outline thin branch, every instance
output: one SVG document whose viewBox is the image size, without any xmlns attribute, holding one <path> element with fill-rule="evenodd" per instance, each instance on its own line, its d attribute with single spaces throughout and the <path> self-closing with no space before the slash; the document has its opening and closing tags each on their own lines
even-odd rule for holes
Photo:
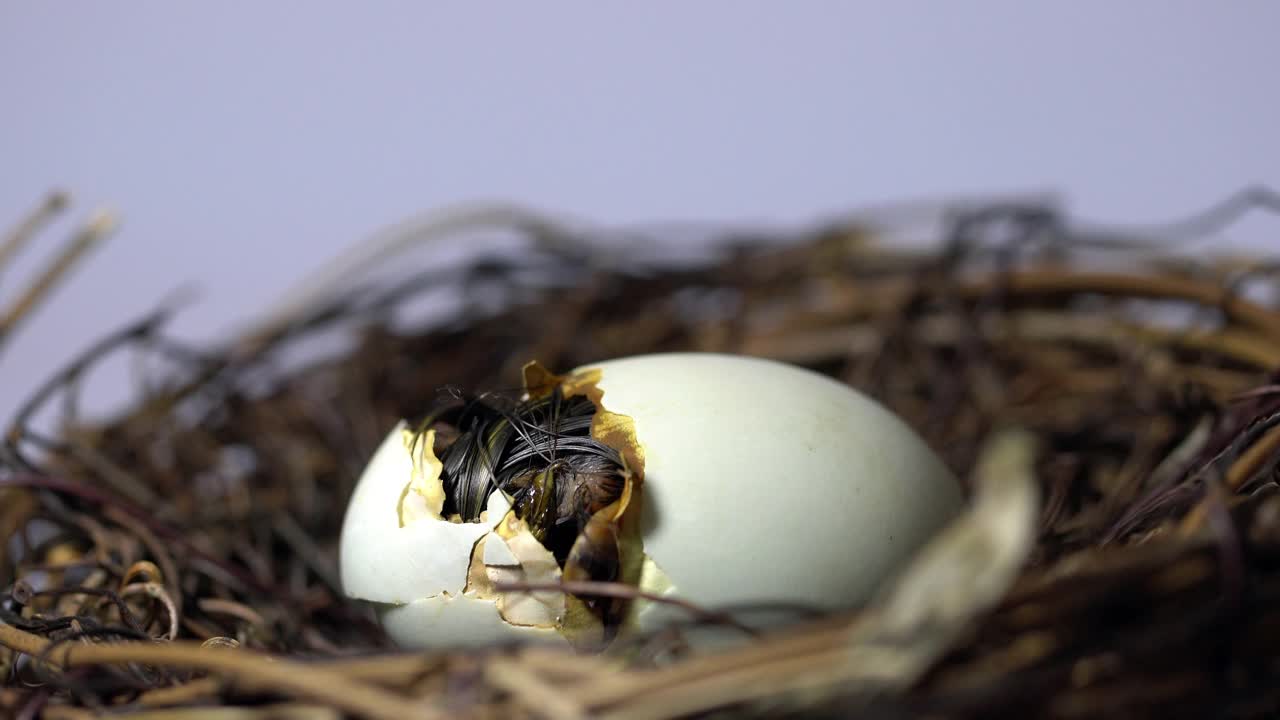
<svg viewBox="0 0 1280 720">
<path fill-rule="evenodd" d="M 42 639 L 8 625 L 0 624 L 0 644 L 35 657 L 47 654 L 46 661 L 63 668 L 109 664 L 144 663 L 212 672 L 231 678 L 238 686 L 284 694 L 325 703 L 359 717 L 375 720 L 432 720 L 448 717 L 422 703 L 403 699 L 394 694 L 318 666 L 260 654 L 249 650 L 206 649 L 195 643 L 187 642 L 160 643 L 74 644 L 50 650 L 50 644 Z"/>
<path fill-rule="evenodd" d="M 88 251 L 94 247 L 114 230 L 117 220 L 113 214 L 103 211 L 96 215 L 68 241 L 49 266 L 20 294 L 18 299 L 8 311 L 0 313 L 0 351 L 17 328 L 41 302 L 49 297 L 59 282 L 63 280 Z"/>
<path fill-rule="evenodd" d="M 48 194 L 40 205 L 31 211 L 29 215 L 17 223 L 0 241 L 0 275 L 2 275 L 8 264 L 29 244 L 31 240 L 69 204 L 70 198 L 64 191 L 53 191 Z"/>
</svg>

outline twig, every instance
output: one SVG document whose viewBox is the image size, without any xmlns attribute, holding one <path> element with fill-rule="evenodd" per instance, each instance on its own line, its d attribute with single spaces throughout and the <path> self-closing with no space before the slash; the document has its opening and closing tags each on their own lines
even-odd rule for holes
<svg viewBox="0 0 1280 720">
<path fill-rule="evenodd" d="M 123 720 L 340 720 L 343 714 L 337 709 L 330 706 L 296 703 L 247 707 L 226 706 L 222 707 L 173 708 L 163 710 L 147 710 L 112 713 L 111 717 Z"/>
<path fill-rule="evenodd" d="M 188 704 L 212 698 L 220 694 L 228 684 L 228 680 L 218 676 L 199 678 L 181 684 L 149 690 L 143 693 L 135 700 L 135 704 L 144 707 L 161 707 Z"/>
<path fill-rule="evenodd" d="M 485 664 L 485 678 L 490 685 L 511 695 L 525 708 L 536 715 L 551 720 L 580 720 L 587 717 L 583 708 L 571 698 L 561 693 L 559 689 L 544 681 L 534 672 L 522 664 L 505 658 L 493 658 Z"/>
<path fill-rule="evenodd" d="M 8 311 L 0 314 L 0 349 L 2 349 L 17 327 L 41 301 L 47 297 L 57 285 L 87 252 L 113 231 L 117 221 L 114 215 L 104 211 L 94 216 L 89 223 L 72 237 L 49 266 L 32 282 Z"/>
<path fill-rule="evenodd" d="M 47 654 L 46 661 L 64 668 L 104 664 L 143 663 L 200 670 L 222 674 L 232 678 L 238 686 L 288 694 L 325 703 L 354 715 L 372 720 L 427 719 L 446 717 L 422 703 L 406 701 L 390 693 L 316 666 L 258 654 L 247 650 L 210 650 L 189 642 L 157 643 L 128 643 L 61 646 L 51 651 L 47 641 L 8 625 L 0 624 L 0 644 L 37 657 Z"/>
<path fill-rule="evenodd" d="M 44 198 L 43 202 L 4 235 L 0 245 L 0 275 L 6 267 L 39 232 L 47 224 L 69 204 L 70 197 L 63 191 L 52 191 Z"/>
</svg>

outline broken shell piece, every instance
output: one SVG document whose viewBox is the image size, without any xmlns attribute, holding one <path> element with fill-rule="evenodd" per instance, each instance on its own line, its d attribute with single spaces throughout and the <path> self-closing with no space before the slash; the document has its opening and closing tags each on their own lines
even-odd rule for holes
<svg viewBox="0 0 1280 720">
<path fill-rule="evenodd" d="M 484 565 L 490 567 L 519 566 L 520 562 L 506 543 L 499 537 L 492 533 L 482 540 L 482 561 Z M 490 537 L 496 538 L 492 543 L 488 541 Z"/>
<path fill-rule="evenodd" d="M 388 635 L 405 647 L 442 647 L 473 648 L 512 643 L 543 643 L 564 646 L 568 643 L 561 634 L 552 628 L 515 625 L 503 620 L 493 600 L 478 599 L 467 595 L 440 595 L 400 605 L 384 605 L 379 610 L 379 618 Z"/>
<path fill-rule="evenodd" d="M 414 472 L 414 462 L 402 437 L 403 423 L 383 440 L 351 500 L 345 520 L 340 551 L 340 566 L 344 591 L 354 598 L 385 603 L 405 603 L 443 593 L 461 594 L 466 584 L 472 549 L 496 522 L 476 523 L 453 523 L 438 518 L 422 517 L 401 527 L 400 509 L 406 481 Z M 493 492 L 489 498 L 488 518 L 504 518 L 510 505 L 501 493 Z"/>
<path fill-rule="evenodd" d="M 485 561 L 485 587 L 468 586 L 468 591 L 479 597 L 490 597 L 496 599 L 499 614 L 508 622 L 519 625 L 556 628 L 565 615 L 565 594 L 557 591 L 538 591 L 523 593 L 498 593 L 493 588 L 501 584 L 535 584 L 554 583 L 560 580 L 561 572 L 554 555 L 534 538 L 526 523 L 510 513 L 495 531 L 485 537 L 483 555 L 488 556 L 490 547 L 503 546 L 516 563 L 491 564 Z M 502 556 L 502 551 L 495 551 L 495 555 Z"/>
</svg>

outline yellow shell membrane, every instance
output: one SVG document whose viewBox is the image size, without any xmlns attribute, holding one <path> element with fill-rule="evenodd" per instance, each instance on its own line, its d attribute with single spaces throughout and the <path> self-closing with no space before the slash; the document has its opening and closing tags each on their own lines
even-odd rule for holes
<svg viewBox="0 0 1280 720">
<path fill-rule="evenodd" d="M 443 464 L 434 454 L 435 430 L 427 430 L 424 434 L 406 429 L 402 431 L 402 441 L 412 461 L 411 479 L 401 496 L 398 512 L 400 528 L 422 517 L 441 518 L 445 495 L 441 479 Z"/>
<path fill-rule="evenodd" d="M 589 369 L 562 376 L 551 372 L 535 361 L 525 365 L 523 371 L 526 394 L 530 399 L 545 397 L 558 387 L 566 398 L 583 395 L 597 407 L 590 428 L 592 438 L 618 452 L 623 464 L 624 489 L 618 500 L 596 513 L 571 552 L 564 571 L 564 579 L 571 581 L 590 579 L 574 559 L 592 529 L 614 533 L 619 561 L 618 583 L 639 587 L 645 575 L 661 574 L 654 565 L 647 574 L 641 527 L 642 492 L 644 473 L 644 453 L 636 432 L 634 422 L 629 416 L 611 412 L 604 407 L 603 392 L 598 386 L 601 376 L 601 370 Z M 605 618 L 614 625 L 631 616 L 629 603 L 615 601 Z M 594 618 L 577 597 L 567 596 L 571 616 L 576 611 Z M 668 585 L 663 576 L 654 585 Z"/>
</svg>

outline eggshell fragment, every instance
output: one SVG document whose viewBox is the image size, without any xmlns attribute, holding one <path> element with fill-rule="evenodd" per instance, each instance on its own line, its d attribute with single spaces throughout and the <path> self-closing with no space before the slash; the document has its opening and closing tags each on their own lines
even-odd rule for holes
<svg viewBox="0 0 1280 720">
<path fill-rule="evenodd" d="M 404 604 L 383 606 L 378 616 L 386 632 L 402 646 L 411 648 L 436 647 L 474 648 L 514 642 L 567 645 L 565 638 L 556 629 L 515 625 L 502 620 L 494 601 L 462 595 L 441 595 Z"/>
<path fill-rule="evenodd" d="M 512 624 L 552 628 L 556 627 L 565 615 L 565 594 L 557 591 L 541 591 L 510 593 L 498 593 L 495 588 L 501 584 L 529 583 L 534 584 L 554 583 L 560 580 L 561 572 L 554 556 L 531 533 L 526 523 L 510 513 L 495 530 L 484 538 L 481 554 L 487 557 L 490 547 L 505 547 L 516 563 L 491 564 L 486 561 L 483 568 L 473 567 L 468 586 L 468 594 L 496 600 L 499 616 Z"/>
<path fill-rule="evenodd" d="M 472 551 L 478 540 L 505 516 L 509 507 L 504 496 L 495 492 L 489 498 L 488 523 L 455 523 L 429 518 L 420 519 L 401 527 L 400 506 L 407 482 L 414 474 L 414 462 L 406 447 L 402 424 L 390 433 L 375 453 L 352 497 L 345 519 L 340 550 L 340 567 L 344 591 L 352 597 L 377 602 L 404 603 L 445 593 L 461 594 L 465 586 Z"/>
<path fill-rule="evenodd" d="M 482 562 L 488 567 L 518 567 L 520 562 L 507 544 L 499 538 L 493 542 L 483 542 L 482 555 Z"/>
<path fill-rule="evenodd" d="M 377 603 L 380 618 L 387 632 L 405 647 L 472 647 L 505 642 L 568 642 L 554 627 L 564 614 L 565 599 L 562 593 L 497 594 L 492 588 L 495 582 L 545 582 L 559 580 L 559 569 L 550 553 L 533 539 L 524 523 L 515 518 L 503 493 L 491 492 L 480 523 L 459 523 L 440 519 L 439 460 L 423 449 L 431 447 L 430 433 L 415 443 L 402 422 L 390 433 L 372 457 L 351 500 L 344 525 L 340 554 L 343 587 L 347 595 Z M 475 583 L 471 573 L 479 572 L 483 582 Z"/>
</svg>

